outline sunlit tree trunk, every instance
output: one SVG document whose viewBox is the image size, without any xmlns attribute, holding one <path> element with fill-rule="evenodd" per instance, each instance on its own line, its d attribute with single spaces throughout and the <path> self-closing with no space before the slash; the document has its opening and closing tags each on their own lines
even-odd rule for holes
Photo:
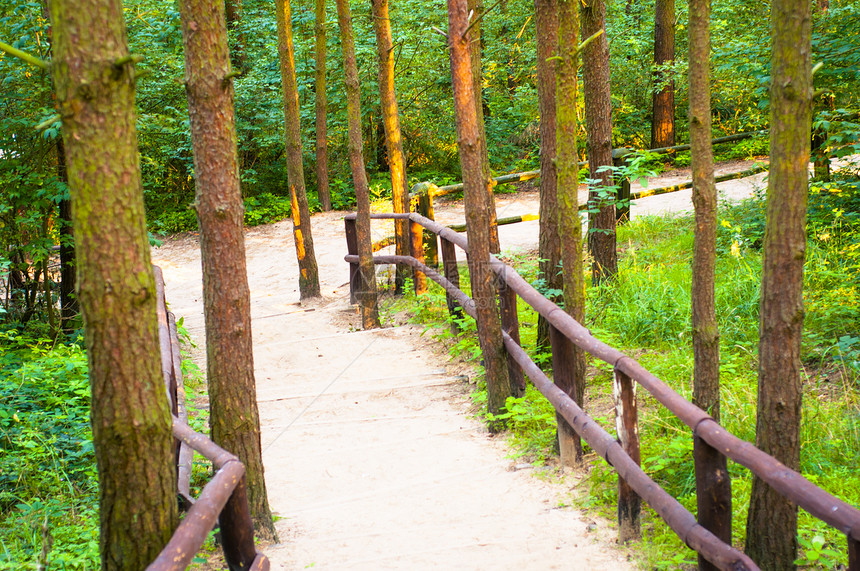
<svg viewBox="0 0 860 571">
<path fill-rule="evenodd" d="M 327 104 L 326 81 L 326 0 L 315 0 L 315 126 L 316 142 L 315 149 L 316 163 L 317 193 L 323 210 L 328 212 L 332 208 L 331 203 L 328 170 L 327 135 Z"/>
<path fill-rule="evenodd" d="M 500 248 L 493 191 L 495 184 L 492 180 L 485 127 L 484 109 L 482 92 L 483 88 L 482 57 L 482 16 L 484 12 L 483 0 L 467 0 L 469 13 L 471 17 L 468 25 L 476 21 L 469 32 L 470 46 L 471 70 L 474 95 L 475 93 L 474 103 L 476 110 L 481 159 L 484 178 L 489 181 L 487 191 L 489 195 L 491 253 L 500 253 Z"/>
<path fill-rule="evenodd" d="M 800 356 L 804 310 L 802 294 L 806 238 L 806 220 L 812 96 L 811 65 L 811 0 L 774 0 L 771 4 L 771 34 L 772 40 L 770 103 L 770 169 L 767 198 L 767 222 L 764 241 L 760 311 L 758 393 L 756 436 L 756 446 L 791 468 L 798 471 L 800 462 L 801 385 L 802 366 Z M 754 477 L 747 523 L 746 552 L 763 569 L 793 569 L 797 548 L 797 506 L 773 490 L 759 478 Z"/>
<path fill-rule="evenodd" d="M 539 277 L 548 289 L 562 291 L 563 282 L 560 270 L 561 258 L 561 244 L 559 236 L 557 195 L 556 151 L 556 93 L 555 60 L 550 58 L 556 53 L 558 41 L 557 0 L 535 0 L 535 14 L 537 61 L 537 84 L 540 113 L 540 137 L 541 141 L 540 166 L 539 265 Z M 536 345 L 541 348 L 549 347 L 549 322 L 539 315 L 537 327 Z M 561 296 L 552 296 L 553 301 L 559 301 Z"/>
<path fill-rule="evenodd" d="M 128 53 L 122 3 L 116 0 L 50 0 L 54 55 L 52 68 L 59 112 L 63 118 L 77 255 L 79 300 L 84 322 L 92 399 L 91 422 L 99 481 L 100 551 L 103 570 L 145 569 L 168 541 L 177 523 L 176 479 L 170 414 L 160 367 L 155 288 L 145 221 L 134 107 L 135 67 Z"/>
<path fill-rule="evenodd" d="M 409 212 L 409 192 L 406 174 L 406 164 L 403 149 L 394 81 L 394 63 L 392 38 L 388 6 L 388 0 L 371 0 L 373 24 L 376 37 L 379 62 L 379 87 L 387 154 L 392 184 L 393 212 Z M 408 230 L 408 222 L 403 220 L 395 220 L 396 250 L 397 255 L 409 255 Z M 400 265 L 397 271 L 397 287 L 399 291 L 408 273 L 408 266 Z"/>
<path fill-rule="evenodd" d="M 205 0 L 179 0 L 185 55 L 185 82 L 190 120 L 196 184 L 196 209 L 199 223 L 203 282 L 204 311 L 206 328 L 207 374 L 210 402 L 210 428 L 213 441 L 237 456 L 245 466 L 249 502 L 258 536 L 269 539 L 276 535 L 268 502 L 263 468 L 253 359 L 250 300 L 245 253 L 243 216 L 244 212 L 239 180 L 232 81 L 226 78 L 230 72 L 229 48 L 222 4 Z"/>
<path fill-rule="evenodd" d="M 356 230 L 359 256 L 359 270 L 362 276 L 362 289 L 356 293 L 362 320 L 362 326 L 366 329 L 379 327 L 378 304 L 375 274 L 371 248 L 369 186 L 366 174 L 361 126 L 360 89 L 349 0 L 337 0 L 338 19 L 344 63 L 345 83 L 347 94 L 347 110 L 350 164 L 356 196 L 357 208 Z"/>
<path fill-rule="evenodd" d="M 585 41 L 600 30 L 605 32 L 583 50 L 583 86 L 587 135 L 587 152 L 589 164 L 590 178 L 598 181 L 598 186 L 609 187 L 613 185 L 612 171 L 606 168 L 612 166 L 612 136 L 609 46 L 605 31 L 606 10 L 605 0 L 590 0 L 580 7 L 581 23 L 581 39 Z M 589 225 L 587 241 L 592 258 L 592 284 L 597 285 L 605 279 L 613 277 L 617 272 L 616 233 L 616 219 L 614 202 L 601 198 L 599 191 L 591 190 L 589 194 Z"/>
<path fill-rule="evenodd" d="M 652 99 L 652 121 L 651 148 L 657 148 L 675 145 L 675 123 L 674 80 L 665 82 L 667 76 L 664 72 L 658 71 L 654 75 L 655 85 L 666 83 L 665 87 L 659 91 L 654 93 Z M 655 32 L 654 61 L 656 67 L 674 62 L 675 52 L 675 0 L 656 0 L 655 11 Z"/>
<path fill-rule="evenodd" d="M 565 311 L 581 324 L 584 314 L 584 292 L 582 238 L 581 222 L 578 210 L 578 192 L 577 117 L 576 113 L 579 18 L 579 0 L 558 0 L 558 54 L 560 58 L 556 64 L 557 130 L 558 221 L 561 240 Z M 571 344 L 573 386 L 561 387 L 578 405 L 583 406 L 585 376 L 585 355 L 583 350 Z M 566 426 L 566 421 L 557 414 L 559 425 L 559 440 L 563 464 L 570 465 L 575 463 L 582 453 L 580 440 Z"/>
<path fill-rule="evenodd" d="M 489 195 L 487 191 L 487 181 L 482 165 L 477 116 L 474 99 L 476 95 L 472 79 L 469 35 L 465 34 L 468 12 L 466 0 L 448 0 L 448 35 L 459 155 L 463 177 L 469 249 L 468 258 L 472 296 L 476 306 L 478 336 L 483 356 L 488 395 L 488 412 L 498 414 L 503 410 L 508 397 L 514 394 L 508 373 L 506 354 L 503 344 L 499 308 L 495 297 L 496 281 L 488 262 L 491 249 Z M 498 422 L 490 422 L 490 431 L 502 428 Z"/>
<path fill-rule="evenodd" d="M 320 296 L 320 286 L 311 230 L 310 213 L 306 193 L 302 154 L 300 116 L 295 67 L 290 0 L 276 0 L 276 13 L 279 39 L 278 43 L 284 102 L 287 172 L 290 195 L 294 238 L 299 268 L 299 287 L 301 300 Z"/>
</svg>

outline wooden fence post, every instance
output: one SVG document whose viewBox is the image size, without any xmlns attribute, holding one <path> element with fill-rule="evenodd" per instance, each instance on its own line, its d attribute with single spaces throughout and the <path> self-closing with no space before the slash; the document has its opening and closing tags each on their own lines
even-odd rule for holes
<svg viewBox="0 0 860 571">
<path fill-rule="evenodd" d="M 250 568 L 256 558 L 256 550 L 254 542 L 254 529 L 250 514 L 246 486 L 246 479 L 243 475 L 234 490 L 219 516 L 219 522 L 223 550 L 225 559 L 231 571 L 245 570 Z"/>
<path fill-rule="evenodd" d="M 518 344 L 520 343 L 519 324 L 517 310 L 517 293 L 507 285 L 502 276 L 497 276 L 499 283 L 499 298 L 501 325 L 503 330 Z M 525 394 L 526 384 L 525 377 L 522 369 L 510 353 L 506 352 L 509 376 L 512 389 L 519 398 Z"/>
<path fill-rule="evenodd" d="M 855 540 L 850 535 L 847 537 L 848 547 L 848 556 L 849 562 L 848 567 L 848 571 L 860 571 L 860 541 Z"/>
<path fill-rule="evenodd" d="M 418 196 L 418 201 L 417 210 L 419 214 L 431 220 L 435 220 L 435 215 L 433 207 L 432 190 L 436 186 L 427 185 Z M 434 268 L 438 268 L 439 263 L 438 244 L 437 237 L 435 233 L 425 230 L 424 233 L 424 241 L 427 261 L 427 265 Z"/>
<path fill-rule="evenodd" d="M 641 463 L 635 383 L 624 373 L 615 366 L 613 392 L 615 400 L 615 406 L 617 437 L 622 448 L 639 466 Z M 619 543 L 624 543 L 641 537 L 640 513 L 641 509 L 641 499 L 619 475 L 618 499 Z"/>
<path fill-rule="evenodd" d="M 694 435 L 694 447 L 693 451 L 697 492 L 697 520 L 706 529 L 727 544 L 731 546 L 732 524 L 732 504 L 731 481 L 727 466 L 727 458 L 700 438 Z M 720 568 L 706 560 L 700 553 L 698 557 L 700 571 L 715 571 Z"/>
<path fill-rule="evenodd" d="M 618 190 L 616 201 L 618 205 L 616 209 L 616 220 L 618 224 L 623 224 L 629 221 L 630 199 L 630 182 L 628 178 L 615 171 L 614 176 L 614 180 Z M 617 169 L 626 166 L 626 157 L 632 152 L 626 148 L 621 148 L 613 150 L 613 166 Z"/>
<path fill-rule="evenodd" d="M 455 245 L 447 239 L 440 237 L 441 250 L 443 262 L 443 269 L 445 278 L 459 289 L 460 284 Z M 450 293 L 446 292 L 446 300 L 449 314 L 452 319 L 451 324 L 452 332 L 458 333 L 460 330 L 457 320 L 462 319 L 463 313 L 458 303 Z"/>
<path fill-rule="evenodd" d="M 410 221 L 410 234 L 411 256 L 423 264 L 424 262 L 423 228 L 420 224 Z M 427 282 L 425 274 L 416 268 L 413 268 L 413 274 L 414 290 L 416 295 L 420 295 L 427 292 Z"/>
<path fill-rule="evenodd" d="M 356 226 L 356 218 L 347 216 L 344 220 L 348 254 L 358 256 L 358 244 Z M 361 286 L 361 277 L 359 269 L 359 263 L 349 263 L 350 304 L 357 304 L 357 299 L 356 294 L 359 290 Z"/>
<path fill-rule="evenodd" d="M 573 361 L 574 361 L 574 345 L 563 333 L 550 324 L 549 329 L 549 334 L 552 353 L 553 381 L 556 385 L 572 398 L 575 398 L 576 391 Z M 582 456 L 582 446 L 580 437 L 562 416 L 556 412 L 559 449 L 562 466 L 572 467 L 577 465 Z"/>
</svg>

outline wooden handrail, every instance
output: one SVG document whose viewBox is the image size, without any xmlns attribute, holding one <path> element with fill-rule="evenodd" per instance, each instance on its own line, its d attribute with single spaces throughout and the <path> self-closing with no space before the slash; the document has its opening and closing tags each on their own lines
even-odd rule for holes
<svg viewBox="0 0 860 571">
<path fill-rule="evenodd" d="M 163 275 L 159 267 L 154 266 L 158 301 L 157 306 L 162 367 L 173 416 L 172 432 L 177 442 L 178 493 L 190 507 L 168 543 L 153 562 L 147 567 L 147 571 L 176 571 L 187 568 L 216 524 L 220 525 L 222 547 L 225 559 L 231 571 L 268 571 L 270 566 L 268 559 L 256 550 L 253 537 L 254 531 L 247 496 L 244 466 L 235 455 L 221 448 L 206 436 L 196 432 L 188 426 L 184 387 L 182 382 L 180 346 L 175 316 L 166 309 Z M 190 497 L 190 480 L 194 450 L 212 462 L 218 473 L 205 485 L 196 501 Z"/>
<path fill-rule="evenodd" d="M 848 542 L 849 571 L 860 571 L 860 510 L 828 493 L 753 445 L 732 435 L 704 411 L 688 401 L 632 358 L 596 338 L 583 326 L 530 285 L 510 266 L 491 256 L 489 262 L 497 276 L 567 338 L 585 351 L 609 364 L 647 390 L 664 406 L 691 429 L 692 433 L 725 456 L 746 467 L 777 491 L 817 518 L 845 534 Z M 696 523 L 692 515 L 679 504 L 683 514 L 661 494 L 667 494 L 642 472 L 630 456 L 609 446 L 607 438 L 616 443 L 562 391 L 553 385 L 511 337 L 505 333 L 505 346 L 540 391 L 588 443 L 613 466 L 622 478 L 666 520 L 667 524 L 691 547 L 720 568 L 755 569 L 754 563 Z M 465 312 L 474 316 L 474 302 L 448 279 L 410 256 L 374 256 L 374 262 L 378 264 L 400 263 L 412 265 L 441 285 L 450 299 L 454 299 Z M 413 213 L 407 216 L 411 221 L 468 252 L 468 238 L 434 221 Z M 386 219 L 393 215 L 375 213 L 371 218 Z M 357 256 L 346 256 L 346 262 L 357 263 Z"/>
</svg>

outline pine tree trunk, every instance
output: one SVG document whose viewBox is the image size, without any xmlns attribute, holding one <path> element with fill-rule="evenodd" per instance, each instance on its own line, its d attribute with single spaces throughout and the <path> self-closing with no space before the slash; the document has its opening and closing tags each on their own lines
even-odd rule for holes
<svg viewBox="0 0 860 571">
<path fill-rule="evenodd" d="M 452 79 L 460 161 L 463 175 L 469 252 L 468 259 L 472 295 L 476 307 L 478 336 L 483 356 L 488 395 L 488 412 L 498 414 L 504 409 L 507 398 L 515 394 L 508 373 L 506 355 L 503 344 L 499 309 L 496 299 L 496 281 L 488 262 L 491 248 L 489 195 L 486 191 L 487 181 L 482 164 L 477 115 L 475 109 L 475 94 L 472 79 L 469 36 L 463 36 L 467 26 L 468 8 L 465 0 L 448 0 L 449 27 L 448 32 Z M 501 423 L 490 421 L 490 431 L 502 429 Z"/>
<path fill-rule="evenodd" d="M 806 237 L 805 229 L 807 204 L 812 94 L 811 67 L 811 0 L 774 0 L 771 5 L 771 26 L 772 46 L 770 100 L 771 104 L 770 129 L 771 162 L 768 183 L 767 222 L 764 243 L 760 310 L 758 396 L 756 434 L 756 446 L 790 468 L 798 470 L 800 461 L 801 385 L 802 368 L 800 354 L 804 310 L 802 295 Z M 754 477 L 747 523 L 746 553 L 763 569 L 793 569 L 796 556 L 797 506 L 775 492 L 760 479 Z"/>
<path fill-rule="evenodd" d="M 651 148 L 658 148 L 671 146 L 675 145 L 675 135 L 674 82 L 672 79 L 663 89 L 653 94 Z M 675 50 L 675 0 L 656 0 L 655 11 L 655 33 L 654 60 L 656 67 L 674 62 Z M 654 75 L 655 85 L 664 83 L 666 74 L 657 70 Z"/>
<path fill-rule="evenodd" d="M 196 184 L 196 207 L 200 230 L 207 357 L 207 376 L 210 400 L 210 427 L 213 441 L 240 458 L 245 466 L 249 502 L 258 536 L 268 540 L 276 536 L 268 502 L 263 469 L 253 358 L 250 301 L 245 252 L 243 215 L 244 211 L 239 180 L 232 82 L 226 78 L 230 71 L 229 50 L 222 3 L 199 0 L 181 0 L 179 4 L 185 53 L 185 81 L 190 120 Z"/>
<path fill-rule="evenodd" d="M 583 85 L 587 134 L 587 152 L 591 179 L 599 180 L 599 186 L 609 187 L 614 184 L 611 170 L 598 171 L 603 167 L 612 167 L 612 136 L 609 52 L 608 40 L 605 32 L 587 46 L 583 52 Z M 617 273 L 616 224 L 615 204 L 611 201 L 601 200 L 599 192 L 591 190 L 589 194 L 589 225 L 587 241 L 592 258 L 592 283 L 597 286 L 605 279 L 613 278 Z M 588 5 L 581 4 L 581 40 L 585 40 L 597 32 L 605 29 L 606 11 L 605 0 L 590 0 Z"/>
<path fill-rule="evenodd" d="M 556 66 L 557 125 L 558 221 L 561 240 L 565 309 L 569 315 L 581 323 L 584 315 L 584 286 L 582 260 L 582 238 L 581 223 L 578 210 L 578 189 L 577 118 L 576 112 L 579 17 L 578 0 L 558 0 L 558 53 L 560 57 Z M 585 355 L 582 349 L 572 345 L 572 374 L 573 386 L 560 386 L 578 405 L 583 406 L 585 375 Z M 572 438 L 572 431 L 559 429 L 559 433 L 562 462 L 568 466 L 576 462 L 581 454 L 578 438 Z M 557 414 L 560 427 L 567 422 Z"/>
<path fill-rule="evenodd" d="M 76 287 L 75 268 L 76 264 L 71 199 L 65 199 L 59 202 L 59 219 L 61 279 L 60 288 L 61 328 L 64 333 L 68 334 L 72 333 L 72 322 L 79 312 L 79 306 L 75 292 Z M 68 180 L 65 145 L 61 135 L 57 140 L 57 163 L 58 179 L 68 186 Z"/>
<path fill-rule="evenodd" d="M 326 0 L 315 0 L 315 123 L 316 143 L 315 147 L 317 190 L 322 209 L 327 212 L 332 209 L 328 172 L 327 133 L 327 104 L 326 81 Z"/>
<path fill-rule="evenodd" d="M 311 229 L 310 214 L 306 193 L 302 153 L 300 115 L 297 84 L 296 80 L 290 0 L 276 0 L 276 13 L 279 39 L 278 43 L 284 102 L 285 126 L 285 141 L 288 181 L 291 200 L 291 212 L 293 223 L 293 232 L 299 268 L 299 284 L 300 296 L 302 300 L 320 296 L 320 285 Z"/>
<path fill-rule="evenodd" d="M 77 250 L 79 301 L 84 321 L 92 399 L 91 420 L 99 481 L 100 503 L 100 553 L 103 570 L 143 569 L 153 560 L 171 536 L 177 522 L 176 480 L 171 419 L 161 373 L 156 312 L 155 286 L 145 223 L 134 107 L 134 63 L 114 63 L 128 55 L 122 4 L 116 0 L 51 0 L 50 5 L 53 28 L 53 73 L 59 111 L 63 119 Z"/>
<path fill-rule="evenodd" d="M 483 90 L 482 55 L 482 27 L 483 21 L 479 20 L 470 31 L 470 46 L 471 70 L 480 148 L 480 153 L 484 178 L 488 181 L 487 191 L 489 195 L 491 253 L 499 253 L 500 249 L 495 204 L 493 190 L 495 183 L 492 179 L 487 143 L 482 90 Z M 484 11 L 483 0 L 468 0 L 468 8 L 471 19 L 469 23 L 473 22 L 482 17 Z"/>
<path fill-rule="evenodd" d="M 720 417 L 719 334 L 715 310 L 715 281 L 717 206 L 717 193 L 714 178 L 710 86 L 710 35 L 709 31 L 711 0 L 690 0 L 689 22 L 689 122 L 693 187 L 692 193 L 695 210 L 695 228 L 692 270 L 692 319 L 694 363 L 693 403 L 707 412 L 719 423 Z M 726 543 L 731 544 L 731 486 L 726 457 L 698 438 L 694 436 L 694 452 L 697 486 L 698 522 Z M 699 568 L 704 571 L 717 570 L 715 566 L 699 555 Z"/>
<path fill-rule="evenodd" d="M 392 184 L 393 212 L 408 212 L 410 203 L 405 159 L 403 149 L 394 79 L 394 64 L 392 38 L 388 5 L 388 0 L 372 0 L 372 15 L 379 61 L 379 87 L 386 148 Z M 396 251 L 397 255 L 409 255 L 408 221 L 403 220 L 395 220 Z M 397 271 L 397 285 L 399 290 L 409 273 L 409 266 L 399 265 Z"/>
<path fill-rule="evenodd" d="M 350 164 L 356 196 L 357 208 L 356 231 L 358 244 L 359 266 L 362 277 L 362 288 L 356 293 L 359 303 L 363 329 L 379 327 L 377 291 L 371 245 L 370 222 L 369 184 L 366 177 L 361 126 L 360 89 L 349 0 L 337 0 L 338 21 L 340 32 L 344 63 L 345 82 L 347 94 L 347 110 Z"/>
<path fill-rule="evenodd" d="M 537 61 L 537 84 L 540 113 L 540 137 L 541 141 L 540 162 L 539 270 L 538 275 L 548 289 L 563 291 L 563 282 L 560 270 L 561 258 L 561 244 L 559 234 L 557 192 L 556 151 L 556 95 L 555 60 L 549 60 L 556 52 L 558 41 L 557 0 L 535 0 L 535 14 Z M 549 348 L 549 322 L 542 316 L 538 316 L 536 347 Z M 561 296 L 550 297 L 556 302 L 560 301 Z"/>
</svg>

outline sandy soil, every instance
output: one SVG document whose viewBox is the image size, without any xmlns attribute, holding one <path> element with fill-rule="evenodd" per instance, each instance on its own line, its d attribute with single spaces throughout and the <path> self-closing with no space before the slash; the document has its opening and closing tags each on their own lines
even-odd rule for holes
<svg viewBox="0 0 860 571">
<path fill-rule="evenodd" d="M 281 542 L 264 548 L 275 569 L 611 569 L 631 569 L 627 552 L 615 545 L 613 523 L 593 520 L 571 506 L 579 493 L 576 474 L 535 476 L 535 468 L 509 459 L 505 442 L 492 438 L 470 412 L 468 367 L 452 361 L 413 326 L 401 325 L 368 332 L 358 331 L 354 309 L 349 306 L 342 213 L 314 214 L 312 227 L 324 298 L 311 303 L 299 304 L 296 261 L 289 221 L 247 230 L 246 243 L 254 328 L 255 364 L 267 484 Z M 171 310 L 184 318 L 190 333 L 202 347 L 204 342 L 200 253 L 195 235 L 169 238 L 152 256 L 164 271 Z M 690 190 L 636 201 L 632 206 L 633 216 L 691 209 Z M 500 236 L 505 251 L 530 250 L 537 245 L 537 221 L 501 227 Z M 498 217 L 538 212 L 538 195 L 535 190 L 497 196 Z M 734 199 L 750 195 L 763 176 L 720 184 L 721 192 Z M 463 202 L 447 201 L 436 204 L 437 219 L 446 223 L 463 222 Z M 689 175 L 682 171 L 652 181 L 651 188 L 684 180 Z M 390 233 L 385 224 L 374 224 L 376 238 Z M 720 170 L 742 171 L 748 165 L 737 162 Z M 201 364 L 204 356 L 200 350 L 195 357 Z"/>
</svg>

